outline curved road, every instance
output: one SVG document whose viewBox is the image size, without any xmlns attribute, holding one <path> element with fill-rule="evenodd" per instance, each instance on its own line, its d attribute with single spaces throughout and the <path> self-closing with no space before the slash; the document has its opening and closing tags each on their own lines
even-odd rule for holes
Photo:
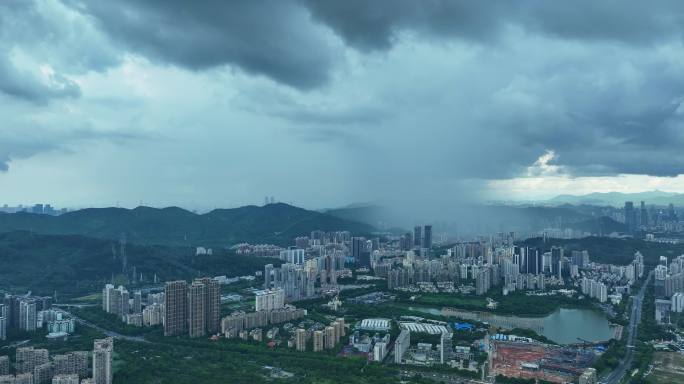
<svg viewBox="0 0 684 384">
<path fill-rule="evenodd" d="M 652 270 L 641 287 L 638 294 L 633 297 L 633 302 L 628 329 L 627 348 L 626 354 L 620 363 L 620 365 L 607 376 L 606 376 L 602 382 L 609 384 L 616 384 L 620 382 L 627 373 L 632 364 L 634 349 L 634 342 L 636 338 L 639 324 L 641 320 L 642 306 L 646 288 L 650 282 L 654 272 Z"/>
<path fill-rule="evenodd" d="M 73 318 L 78 324 L 88 327 L 93 328 L 101 332 L 107 336 L 112 338 L 135 342 L 149 343 L 149 341 L 140 336 L 128 336 L 109 330 L 103 328 L 97 325 L 87 321 L 64 309 L 65 308 L 60 308 L 57 310 L 62 312 L 69 317 Z"/>
</svg>

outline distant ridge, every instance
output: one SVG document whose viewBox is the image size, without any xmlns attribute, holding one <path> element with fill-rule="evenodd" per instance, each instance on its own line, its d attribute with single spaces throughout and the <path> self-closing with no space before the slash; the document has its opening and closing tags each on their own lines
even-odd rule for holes
<svg viewBox="0 0 684 384">
<path fill-rule="evenodd" d="M 463 207 L 454 215 L 435 219 L 431 222 L 442 222 L 441 231 L 451 231 L 461 233 L 469 233 L 496 232 L 505 229 L 511 231 L 537 231 L 548 228 L 560 226 L 598 234 L 602 233 L 621 232 L 625 230 L 624 225 L 602 215 L 596 209 L 589 207 L 581 207 L 570 204 L 559 204 L 555 206 L 519 206 L 497 205 L 478 205 Z M 389 225 L 388 229 L 395 233 L 412 230 L 413 225 L 430 222 L 423 219 L 401 217 L 397 212 L 380 205 L 346 207 L 327 210 L 325 213 L 348 220 L 363 222 L 378 227 Z M 460 221 L 460 226 L 445 227 L 450 219 Z"/>
<path fill-rule="evenodd" d="M 71 212 L 58 216 L 39 215 L 28 213 L 20 213 L 0 215 L 0 232 L 24 230 L 42 234 L 65 235 L 80 235 L 98 238 L 118 240 L 122 233 L 126 234 L 128 242 L 140 244 L 153 244 L 183 246 L 227 246 L 242 242 L 289 245 L 296 236 L 309 235 L 311 231 L 319 229 L 324 231 L 345 230 L 362 235 L 372 233 L 375 229 L 370 225 L 296 207 L 281 202 L 260 207 L 253 205 L 229 209 L 216 209 L 204 214 L 197 214 L 178 207 L 154 208 L 141 206 L 133 209 L 115 208 L 90 208 Z"/>
<path fill-rule="evenodd" d="M 598 192 L 582 195 L 572 195 L 566 194 L 557 196 L 548 200 L 549 203 L 558 204 L 558 205 L 565 204 L 582 205 L 580 204 L 593 205 L 618 206 L 622 206 L 625 201 L 632 201 L 636 203 L 644 201 L 649 205 L 667 205 L 671 203 L 677 205 L 684 205 L 684 194 L 656 190 L 636 193 L 609 192 L 603 193 Z"/>
</svg>

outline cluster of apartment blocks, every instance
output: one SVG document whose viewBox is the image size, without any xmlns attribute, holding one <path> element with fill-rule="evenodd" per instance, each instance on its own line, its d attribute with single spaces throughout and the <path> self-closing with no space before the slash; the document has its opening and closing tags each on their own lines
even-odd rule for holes
<svg viewBox="0 0 684 384">
<path fill-rule="evenodd" d="M 189 284 L 185 281 L 174 281 L 165 283 L 164 300 L 164 336 L 171 336 L 188 335 L 193 338 L 217 334 L 220 326 L 220 290 L 219 283 L 211 278 L 199 278 Z"/>
<path fill-rule="evenodd" d="M 386 263 L 377 263 L 374 269 L 377 276 L 387 278 L 388 290 L 403 288 L 423 282 L 445 282 L 471 279 L 475 280 L 476 293 L 480 295 L 485 294 L 494 286 L 500 285 L 502 279 L 500 266 L 496 264 L 482 264 L 472 259 L 456 261 L 446 259 L 434 260 L 412 260 L 416 257 L 412 251 L 408 251 L 406 259 L 402 266 L 398 268 Z M 521 282 L 521 287 L 525 287 L 526 280 L 518 277 L 517 273 L 512 277 Z M 508 283 L 511 276 L 505 276 Z"/>
<path fill-rule="evenodd" d="M 94 340 L 94 347 L 92 352 L 84 351 L 77 351 L 53 356 L 51 361 L 49 353 L 46 349 L 36 349 L 32 347 L 16 348 L 15 374 L 10 375 L 10 364 L 8 356 L 0 356 L 0 384 L 111 384 L 113 380 L 112 369 L 113 338 Z M 89 362 L 92 354 L 92 377 L 89 377 Z"/>
<path fill-rule="evenodd" d="M 581 285 L 582 293 L 588 296 L 597 300 L 602 303 L 606 302 L 608 298 L 608 289 L 607 285 L 601 282 L 591 279 L 585 278 L 582 279 Z"/>
<path fill-rule="evenodd" d="M 153 326 L 163 323 L 164 315 L 164 293 L 151 293 L 147 295 L 146 305 L 143 307 L 142 291 L 136 291 L 131 295 L 125 287 L 121 286 L 116 288 L 111 284 L 107 284 L 103 290 L 103 294 L 102 309 L 106 312 L 114 314 L 120 317 L 122 321 L 130 325 L 137 326 Z"/>
<path fill-rule="evenodd" d="M 221 330 L 225 337 L 230 338 L 238 337 L 246 339 L 250 336 L 259 342 L 262 338 L 261 327 L 283 323 L 303 318 L 307 314 L 306 310 L 285 304 L 285 291 L 281 288 L 275 288 L 256 292 L 255 312 L 238 311 L 221 319 Z M 307 340 L 313 339 L 313 351 L 319 351 L 333 348 L 345 333 L 345 326 L 344 319 L 339 318 L 323 330 L 317 330 L 310 332 L 304 329 L 297 329 L 292 344 L 298 351 L 306 351 Z"/>
<path fill-rule="evenodd" d="M 268 264 L 264 267 L 264 289 L 279 288 L 284 291 L 286 302 L 312 298 L 316 295 L 315 286 L 317 282 L 322 286 L 336 286 L 339 273 L 344 267 L 344 253 L 335 251 L 331 254 L 305 259 L 303 249 L 290 249 L 281 252 L 281 258 L 287 262 L 278 267 Z"/>
<path fill-rule="evenodd" d="M 587 251 L 567 251 L 560 247 L 552 247 L 546 253 L 539 248 L 507 245 L 494 247 L 488 242 L 470 242 L 459 244 L 447 250 L 447 254 L 437 259 L 430 260 L 419 257 L 411 250 L 393 259 L 385 259 L 373 264 L 375 276 L 386 277 L 389 289 L 405 288 L 423 282 L 440 282 L 473 281 L 476 295 L 486 294 L 491 288 L 503 285 L 504 293 L 520 290 L 544 290 L 547 284 L 563 284 L 565 278 L 576 279 L 580 277 L 580 267 L 584 270 L 583 275 L 595 277 L 598 271 L 603 271 L 596 279 L 598 283 L 605 284 L 607 289 L 626 280 L 630 286 L 638 277 L 642 277 L 644 269 L 643 256 L 637 253 L 633 262 L 626 266 L 602 265 L 591 264 Z M 607 293 L 599 288 L 595 297 L 606 299 Z M 684 268 L 681 268 L 681 284 L 684 290 Z"/>
<path fill-rule="evenodd" d="M 6 340 L 7 330 L 14 329 L 29 332 L 33 332 L 46 326 L 50 333 L 72 333 L 75 327 L 75 323 L 73 319 L 64 319 L 61 312 L 50 309 L 53 301 L 51 297 L 38 297 L 9 295 L 5 295 L 0 305 L 0 340 Z"/>
<path fill-rule="evenodd" d="M 294 345 L 297 351 L 307 351 L 307 340 L 312 339 L 313 352 L 319 352 L 325 349 L 333 349 L 340 341 L 341 337 L 345 336 L 346 333 L 345 328 L 346 326 L 343 318 L 338 318 L 322 330 L 307 331 L 306 329 L 300 328 L 295 331 Z"/>
<path fill-rule="evenodd" d="M 327 232 L 319 230 L 311 231 L 311 236 L 302 236 L 295 238 L 295 247 L 303 249 L 315 249 L 320 250 L 327 247 L 336 246 L 344 246 L 352 242 L 351 232 L 347 231 L 337 231 Z M 245 255 L 259 257 L 282 257 L 281 253 L 285 248 L 270 244 L 258 244 L 254 245 L 246 243 L 241 243 L 230 248 L 240 255 Z"/>
<path fill-rule="evenodd" d="M 660 257 L 658 266 L 655 269 L 655 293 L 657 297 L 671 297 L 676 293 L 684 292 L 684 254 L 675 258 L 668 264 L 667 257 L 663 256 Z"/>
<path fill-rule="evenodd" d="M 655 276 L 655 280 L 654 284 L 656 297 L 655 304 L 655 317 L 657 321 L 661 323 L 666 322 L 670 312 L 680 313 L 684 312 L 684 255 L 680 255 L 672 260 L 668 266 L 668 260 L 666 256 L 661 256 L 654 272 Z"/>
<path fill-rule="evenodd" d="M 227 339 L 241 336 L 241 332 L 256 328 L 265 327 L 269 325 L 283 323 L 303 318 L 307 314 L 306 310 L 287 305 L 283 307 L 267 311 L 247 312 L 239 311 L 225 317 L 221 321 L 221 331 Z"/>
</svg>

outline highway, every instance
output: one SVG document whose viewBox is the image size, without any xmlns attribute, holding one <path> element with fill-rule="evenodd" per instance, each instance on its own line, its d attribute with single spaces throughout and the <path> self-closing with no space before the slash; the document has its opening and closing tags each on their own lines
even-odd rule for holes
<svg viewBox="0 0 684 384">
<path fill-rule="evenodd" d="M 135 342 L 149 343 L 149 341 L 139 336 L 128 336 L 109 330 L 103 328 L 97 325 L 87 321 L 66 310 L 62 308 L 57 309 L 62 312 L 67 316 L 72 318 L 80 325 L 96 329 L 106 335 L 106 336 L 118 339 Z"/>
<path fill-rule="evenodd" d="M 618 384 L 627 373 L 631 366 L 633 361 L 634 345 L 637 336 L 638 326 L 641 320 L 642 305 L 646 288 L 650 282 L 653 276 L 653 271 L 651 271 L 648 276 L 637 295 L 633 297 L 633 303 L 630 318 L 630 322 L 628 326 L 627 347 L 626 355 L 625 356 L 618 367 L 602 380 L 603 383 L 610 384 Z"/>
</svg>

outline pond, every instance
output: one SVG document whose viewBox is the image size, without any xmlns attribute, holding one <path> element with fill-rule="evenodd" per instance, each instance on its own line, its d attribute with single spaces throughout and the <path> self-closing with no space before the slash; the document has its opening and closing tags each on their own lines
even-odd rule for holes
<svg viewBox="0 0 684 384">
<path fill-rule="evenodd" d="M 606 316 L 600 312 L 588 309 L 580 309 L 560 308 L 545 317 L 526 317 L 499 315 L 486 312 L 479 312 L 448 308 L 441 310 L 433 307 L 413 306 L 407 309 L 431 314 L 457 317 L 467 320 L 474 320 L 482 322 L 487 322 L 495 326 L 509 328 L 522 328 L 532 330 L 560 344 L 581 343 L 580 339 L 593 342 L 606 341 L 612 338 L 614 332 Z"/>
</svg>

